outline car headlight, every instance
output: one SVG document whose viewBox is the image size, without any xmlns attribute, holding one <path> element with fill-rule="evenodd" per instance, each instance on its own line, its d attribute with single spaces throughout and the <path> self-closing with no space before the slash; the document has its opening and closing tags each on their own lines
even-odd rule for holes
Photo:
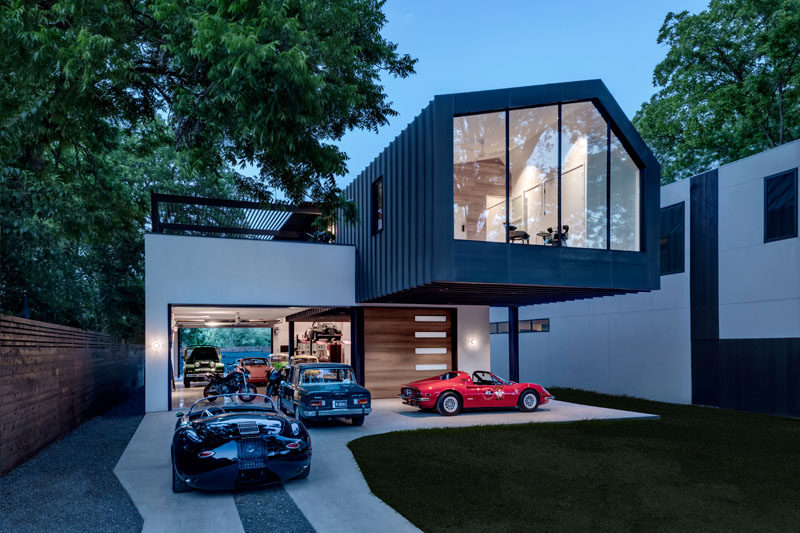
<svg viewBox="0 0 800 533">
<path fill-rule="evenodd" d="M 300 427 L 298 423 L 294 422 L 292 423 L 291 424 L 291 430 L 293 435 L 299 435 L 300 431 Z"/>
</svg>

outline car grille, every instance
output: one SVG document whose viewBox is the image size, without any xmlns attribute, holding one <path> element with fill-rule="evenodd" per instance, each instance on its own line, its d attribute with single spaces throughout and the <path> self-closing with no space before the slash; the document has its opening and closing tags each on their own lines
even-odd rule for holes
<svg viewBox="0 0 800 533">
<path fill-rule="evenodd" d="M 259 438 L 246 438 L 238 441 L 238 465 L 240 470 L 246 470 L 264 468 L 266 464 L 267 449 L 263 440 Z"/>
<path fill-rule="evenodd" d="M 411 398 L 415 398 L 421 396 L 420 392 L 416 389 L 412 388 L 403 388 L 401 392 L 404 397 Z"/>
</svg>

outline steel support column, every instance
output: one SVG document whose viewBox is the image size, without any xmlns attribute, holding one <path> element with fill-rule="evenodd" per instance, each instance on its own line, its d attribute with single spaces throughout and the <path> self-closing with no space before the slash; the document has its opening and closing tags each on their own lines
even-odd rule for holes
<svg viewBox="0 0 800 533">
<path fill-rule="evenodd" d="M 510 381 L 519 382 L 519 308 L 516 306 L 508 306 L 508 313 L 509 348 L 509 373 L 508 377 Z"/>
</svg>

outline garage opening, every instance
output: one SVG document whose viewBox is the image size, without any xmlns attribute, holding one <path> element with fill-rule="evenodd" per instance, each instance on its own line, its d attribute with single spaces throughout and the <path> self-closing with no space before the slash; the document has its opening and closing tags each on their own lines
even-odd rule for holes
<svg viewBox="0 0 800 533">
<path fill-rule="evenodd" d="M 171 336 L 170 347 L 170 404 L 172 409 L 185 409 L 204 396 L 204 390 L 211 376 L 225 376 L 239 367 L 246 368 L 250 373 L 249 382 L 260 393 L 265 393 L 271 369 L 281 367 L 291 362 L 339 362 L 351 364 L 351 345 L 350 308 L 293 307 L 170 305 Z"/>
</svg>

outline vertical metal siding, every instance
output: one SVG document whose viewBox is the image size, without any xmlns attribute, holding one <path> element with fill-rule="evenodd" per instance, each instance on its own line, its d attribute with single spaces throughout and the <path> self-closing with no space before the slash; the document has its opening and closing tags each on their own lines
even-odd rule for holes
<svg viewBox="0 0 800 533">
<path fill-rule="evenodd" d="M 357 224 L 348 226 L 340 216 L 338 223 L 337 242 L 356 245 L 357 249 L 357 301 L 364 301 L 397 291 L 421 285 L 432 280 L 434 248 L 432 235 L 434 211 L 433 206 L 433 102 L 431 102 L 381 153 L 345 190 L 348 197 L 357 203 L 359 211 Z M 374 236 L 371 231 L 371 183 L 383 176 L 384 190 L 384 230 Z"/>
</svg>

